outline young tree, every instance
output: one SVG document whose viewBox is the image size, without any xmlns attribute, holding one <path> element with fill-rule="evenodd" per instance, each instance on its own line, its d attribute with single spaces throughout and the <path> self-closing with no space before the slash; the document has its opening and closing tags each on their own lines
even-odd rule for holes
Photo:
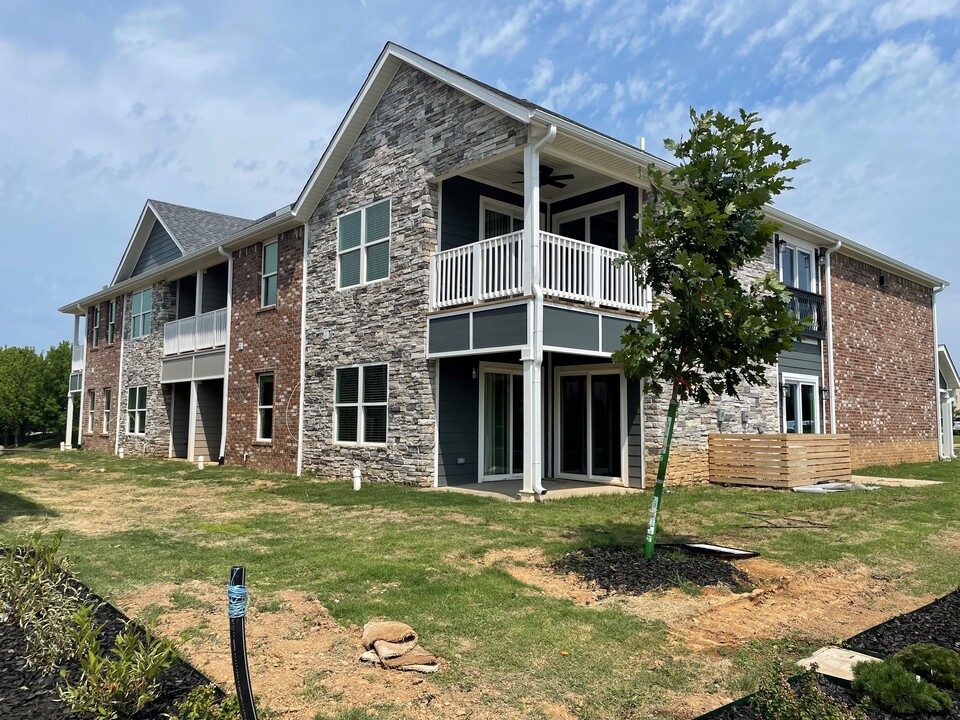
<svg viewBox="0 0 960 720">
<path fill-rule="evenodd" d="M 765 369 L 776 362 L 779 353 L 790 348 L 803 326 L 788 308 L 790 294 L 772 271 L 747 286 L 738 277 L 746 265 L 762 256 L 778 226 L 764 218 L 764 206 L 789 187 L 787 174 L 807 161 L 788 159 L 790 149 L 761 128 L 759 115 L 740 110 L 738 119 L 710 110 L 701 115 L 690 109 L 692 127 L 689 139 L 663 141 L 679 163 L 667 173 L 650 164 L 646 170 L 652 190 L 652 202 L 643 205 L 640 233 L 627 255 L 640 283 L 651 288 L 655 302 L 647 324 L 632 325 L 623 335 L 621 347 L 612 358 L 623 365 L 628 376 L 643 379 L 646 392 L 661 394 L 666 384 L 671 390 L 663 444 L 647 530 L 645 556 L 653 556 L 656 528 L 678 404 L 691 398 L 702 405 L 721 393 L 736 396 L 740 383 L 767 385 Z"/>
</svg>

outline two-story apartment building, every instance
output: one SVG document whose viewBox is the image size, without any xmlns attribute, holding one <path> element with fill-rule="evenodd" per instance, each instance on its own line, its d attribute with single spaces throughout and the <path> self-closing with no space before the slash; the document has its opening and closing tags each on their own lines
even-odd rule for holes
<svg viewBox="0 0 960 720">
<path fill-rule="evenodd" d="M 76 316 L 76 340 L 85 317 L 86 341 L 76 355 L 70 398 L 82 405 L 80 442 L 94 449 L 191 459 L 201 456 L 230 462 L 345 478 L 357 467 L 372 479 L 442 485 L 520 478 L 531 497 L 547 477 L 639 486 L 660 450 L 665 399 L 648 396 L 609 359 L 628 323 L 643 322 L 653 300 L 618 259 L 637 233 L 637 214 L 647 195 L 638 167 L 666 162 L 527 101 L 507 95 L 398 46 L 387 44 L 300 195 L 291 205 L 253 221 L 148 200 L 110 286 L 60 309 Z M 744 278 L 776 268 L 793 292 L 797 313 L 812 319 L 803 338 L 770 369 L 768 387 L 747 387 L 709 407 L 685 406 L 678 420 L 671 468 L 675 479 L 705 477 L 707 433 L 716 430 L 718 407 L 748 432 L 850 432 L 856 464 L 936 458 L 939 451 L 935 296 L 945 281 L 771 207 L 768 214 L 782 225 L 764 258 L 749 268 Z"/>
</svg>

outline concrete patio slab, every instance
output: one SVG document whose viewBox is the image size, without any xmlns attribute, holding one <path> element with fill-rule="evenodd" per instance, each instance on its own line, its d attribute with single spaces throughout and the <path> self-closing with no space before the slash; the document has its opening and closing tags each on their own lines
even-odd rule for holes
<svg viewBox="0 0 960 720">
<path fill-rule="evenodd" d="M 823 674 L 849 681 L 853 681 L 853 666 L 860 662 L 880 662 L 877 658 L 834 646 L 828 646 L 819 649 L 810 657 L 800 660 L 797 664 L 804 668 L 809 668 L 813 664 L 817 664 L 817 671 Z"/>
<path fill-rule="evenodd" d="M 887 478 L 868 476 L 852 475 L 852 482 L 859 483 L 892 487 L 906 487 L 911 488 L 942 484 L 942 481 L 935 481 L 904 478 Z"/>
<path fill-rule="evenodd" d="M 548 493 L 540 498 L 543 501 L 578 497 L 600 495 L 610 495 L 635 493 L 643 490 L 615 485 L 590 483 L 559 479 L 545 479 L 542 484 Z M 423 488 L 424 491 L 433 491 L 463 493 L 509 501 L 520 501 L 522 484 L 521 480 L 507 480 L 471 484 L 467 485 Z"/>
</svg>

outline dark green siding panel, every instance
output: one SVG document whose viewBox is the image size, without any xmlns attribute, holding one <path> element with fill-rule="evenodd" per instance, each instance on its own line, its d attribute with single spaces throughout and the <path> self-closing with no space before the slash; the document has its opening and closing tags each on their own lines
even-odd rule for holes
<svg viewBox="0 0 960 720">
<path fill-rule="evenodd" d="M 816 376 L 822 379 L 823 375 L 820 344 L 808 344 L 797 342 L 791 350 L 781 353 L 778 358 L 779 373 L 790 373 Z"/>
<path fill-rule="evenodd" d="M 519 346 L 527 343 L 527 305 L 516 305 L 508 307 L 475 312 L 473 319 L 473 349 Z"/>
<path fill-rule="evenodd" d="M 132 272 L 131 277 L 139 275 L 181 257 L 181 252 L 173 240 L 163 227 L 159 221 L 155 221 L 152 230 L 145 243 L 144 247 Z"/>
<path fill-rule="evenodd" d="M 201 312 L 208 312 L 226 307 L 227 303 L 227 283 L 228 267 L 225 263 L 207 269 L 203 278 L 202 287 L 202 305 Z"/>
<path fill-rule="evenodd" d="M 476 358 L 458 358 L 440 358 L 439 365 L 438 459 L 439 485 L 454 485 L 477 482 L 478 474 L 479 412 L 479 380 L 473 378 L 472 374 L 478 363 Z M 464 464 L 458 464 L 458 458 L 464 458 Z"/>
<path fill-rule="evenodd" d="M 620 339 L 623 333 L 632 322 L 624 319 L 603 316 L 601 320 L 602 326 L 601 348 L 603 352 L 613 352 L 619 349 L 621 345 Z"/>
<path fill-rule="evenodd" d="M 447 317 L 433 318 L 429 319 L 429 352 L 435 353 L 469 350 L 469 314 L 463 314 Z"/>
<path fill-rule="evenodd" d="M 441 251 L 480 241 L 480 200 L 481 196 L 521 208 L 523 204 L 523 196 L 462 177 L 455 177 L 442 182 L 441 239 Z M 541 212 L 546 213 L 547 207 L 545 203 L 541 203 Z M 517 185 L 518 193 L 522 193 L 522 185 Z"/>
<path fill-rule="evenodd" d="M 544 331 L 543 343 L 547 346 L 593 351 L 597 351 L 599 342 L 598 315 L 546 306 L 543 310 Z"/>
</svg>

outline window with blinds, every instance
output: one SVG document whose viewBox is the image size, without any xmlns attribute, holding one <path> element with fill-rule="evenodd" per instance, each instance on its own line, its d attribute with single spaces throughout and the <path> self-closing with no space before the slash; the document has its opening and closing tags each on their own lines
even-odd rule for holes
<svg viewBox="0 0 960 720">
<path fill-rule="evenodd" d="M 336 372 L 335 403 L 335 438 L 336 442 L 364 444 L 386 444 L 387 422 L 388 364 L 372 364 L 338 368 Z"/>
<path fill-rule="evenodd" d="M 339 217 L 338 222 L 338 288 L 343 289 L 381 280 L 389 277 L 390 225 L 391 201 L 387 199 Z"/>
</svg>

